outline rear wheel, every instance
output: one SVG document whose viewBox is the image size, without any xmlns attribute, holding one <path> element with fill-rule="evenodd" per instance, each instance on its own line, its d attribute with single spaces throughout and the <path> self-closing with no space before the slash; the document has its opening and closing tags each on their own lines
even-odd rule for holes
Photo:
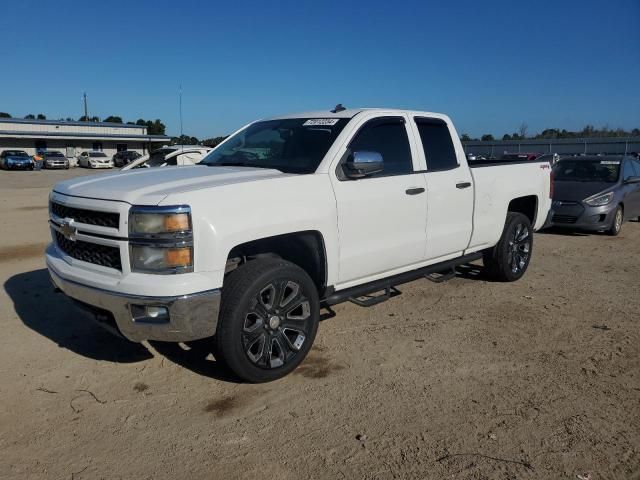
<svg viewBox="0 0 640 480">
<path fill-rule="evenodd" d="M 500 281 L 508 282 L 515 281 L 522 277 L 528 267 L 531 258 L 533 243 L 533 231 L 529 219 L 522 213 L 508 212 L 501 238 L 494 247 L 484 252 L 483 260 L 485 271 L 489 278 Z"/>
<path fill-rule="evenodd" d="M 283 377 L 295 369 L 307 355 L 315 338 L 319 322 L 319 299 L 316 286 L 307 273 L 296 265 L 284 260 L 272 258 L 264 258 L 251 261 L 234 270 L 225 280 L 216 339 L 216 352 L 239 377 L 246 381 L 256 383 L 272 381 Z"/>
<path fill-rule="evenodd" d="M 607 234 L 612 236 L 616 236 L 620 233 L 623 221 L 623 211 L 622 206 L 618 205 L 615 212 L 612 222 L 611 227 L 607 230 Z"/>
</svg>

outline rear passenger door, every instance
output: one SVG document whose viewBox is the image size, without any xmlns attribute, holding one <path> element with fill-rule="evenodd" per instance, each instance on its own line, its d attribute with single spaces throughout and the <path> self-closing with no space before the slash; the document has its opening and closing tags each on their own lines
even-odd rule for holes
<svg viewBox="0 0 640 480">
<path fill-rule="evenodd" d="M 426 260 L 450 258 L 461 255 L 468 245 L 472 234 L 474 195 L 473 181 L 468 165 L 459 165 L 452 137 L 452 132 L 447 122 L 439 118 L 421 117 L 414 117 L 414 123 L 422 148 L 427 168 L 424 173 L 427 191 L 427 227 Z"/>
<path fill-rule="evenodd" d="M 395 270 L 416 264 L 423 260 L 425 247 L 426 209 L 425 181 L 415 157 L 415 144 L 410 139 L 405 116 L 374 117 L 363 114 L 353 136 L 345 146 L 331 176 L 337 206 L 339 245 L 339 282 L 341 287 L 347 287 L 358 280 L 384 276 Z M 383 157 L 384 166 L 382 171 L 371 176 L 357 179 L 349 178 L 344 175 L 344 164 L 355 151 L 379 153 Z"/>
<path fill-rule="evenodd" d="M 629 183 L 622 186 L 625 190 L 624 202 L 625 204 L 625 219 L 633 219 L 640 216 L 640 183 Z M 634 160 L 628 159 L 624 161 L 623 168 L 623 181 L 625 181 L 632 177 L 640 177 L 640 162 Z"/>
</svg>

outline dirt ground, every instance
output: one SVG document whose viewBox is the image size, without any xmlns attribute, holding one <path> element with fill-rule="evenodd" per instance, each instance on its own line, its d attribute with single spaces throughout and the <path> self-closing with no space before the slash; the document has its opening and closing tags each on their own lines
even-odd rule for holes
<svg viewBox="0 0 640 480">
<path fill-rule="evenodd" d="M 640 479 L 640 223 L 626 223 L 620 236 L 544 233 L 536 235 L 532 264 L 522 281 L 510 284 L 484 282 L 480 266 L 463 268 L 458 277 L 444 284 L 418 281 L 399 287 L 403 294 L 368 310 L 348 303 L 335 307 L 336 317 L 323 321 L 311 355 L 292 376 L 266 385 L 239 384 L 211 357 L 207 340 L 187 346 L 157 343 L 146 345 L 124 342 L 97 327 L 50 287 L 42 253 L 49 240 L 46 199 L 54 182 L 89 171 L 0 172 L 0 415 L 0 478 L 5 479 L 142 479 L 329 478 L 504 479 L 543 478 Z"/>
</svg>

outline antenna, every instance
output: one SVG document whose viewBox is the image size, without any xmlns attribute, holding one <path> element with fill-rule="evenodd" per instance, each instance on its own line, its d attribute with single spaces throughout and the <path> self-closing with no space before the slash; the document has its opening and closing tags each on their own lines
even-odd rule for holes
<svg viewBox="0 0 640 480">
<path fill-rule="evenodd" d="M 179 91 L 179 112 L 180 130 L 181 144 L 183 141 L 182 139 L 183 135 L 183 126 L 182 105 L 182 85 L 180 82 Z"/>
<path fill-rule="evenodd" d="M 86 92 L 83 93 L 84 107 L 84 111 L 85 121 L 89 121 L 88 112 L 87 101 L 87 97 Z"/>
</svg>

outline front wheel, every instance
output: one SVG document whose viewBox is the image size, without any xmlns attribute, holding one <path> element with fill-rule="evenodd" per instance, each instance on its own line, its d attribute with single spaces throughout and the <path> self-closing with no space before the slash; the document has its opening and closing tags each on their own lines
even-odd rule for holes
<svg viewBox="0 0 640 480">
<path fill-rule="evenodd" d="M 233 372 L 245 381 L 256 383 L 272 381 L 283 377 L 295 369 L 307 355 L 315 338 L 319 322 L 319 300 L 317 288 L 307 273 L 296 265 L 284 260 L 273 258 L 263 258 L 250 261 L 235 270 L 225 279 L 216 338 L 216 354 L 227 363 Z"/>
<path fill-rule="evenodd" d="M 612 222 L 611 227 L 607 230 L 607 234 L 612 236 L 616 236 L 620 233 L 623 221 L 623 213 L 622 206 L 618 205 L 615 212 Z"/>
<path fill-rule="evenodd" d="M 489 278 L 499 281 L 508 282 L 515 281 L 521 278 L 528 267 L 531 257 L 533 245 L 533 230 L 529 219 L 524 214 L 513 212 L 508 212 L 501 238 L 494 247 L 485 251 L 483 257 L 485 271 Z"/>
</svg>

